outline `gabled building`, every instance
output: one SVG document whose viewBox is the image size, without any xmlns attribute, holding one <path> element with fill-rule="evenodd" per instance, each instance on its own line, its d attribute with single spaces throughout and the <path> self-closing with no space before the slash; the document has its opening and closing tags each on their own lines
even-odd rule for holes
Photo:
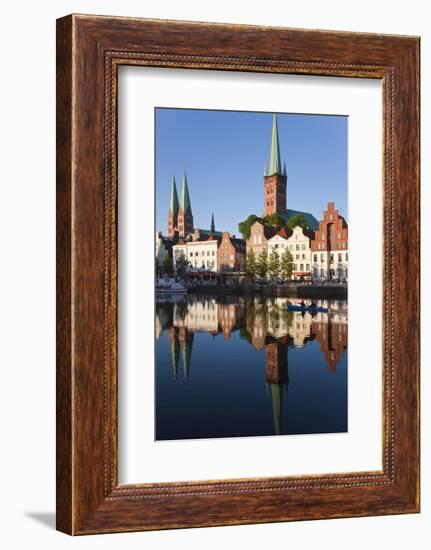
<svg viewBox="0 0 431 550">
<path fill-rule="evenodd" d="M 292 254 L 293 260 L 293 266 L 292 279 L 309 279 L 311 276 L 311 247 L 310 243 L 314 236 L 312 231 L 297 226 L 292 230 L 285 227 L 281 228 L 272 238 L 268 240 L 268 260 L 270 255 L 274 250 L 278 253 L 280 258 L 286 250 Z"/>
<path fill-rule="evenodd" d="M 323 220 L 320 221 L 319 226 L 311 243 L 312 261 L 312 275 L 313 279 L 322 281 L 333 280 L 344 282 L 348 280 L 348 227 L 344 218 L 338 213 L 333 202 L 329 202 L 326 210 L 323 214 Z"/>
<path fill-rule="evenodd" d="M 218 250 L 218 257 L 217 261 L 218 267 L 217 271 L 244 271 L 245 267 L 246 251 L 246 242 L 242 239 L 238 239 L 230 235 L 230 233 L 225 231 L 223 234 Z"/>
<path fill-rule="evenodd" d="M 275 226 L 271 226 L 258 221 L 257 221 L 250 227 L 250 238 L 246 241 L 246 245 L 247 255 L 252 249 L 256 258 L 263 252 L 266 254 L 268 250 L 268 240 L 274 236 L 277 232 L 277 228 Z"/>
</svg>

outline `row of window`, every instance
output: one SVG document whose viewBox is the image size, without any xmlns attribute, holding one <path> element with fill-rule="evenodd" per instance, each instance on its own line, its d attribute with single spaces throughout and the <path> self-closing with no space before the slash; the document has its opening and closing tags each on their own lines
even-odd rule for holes
<svg viewBox="0 0 431 550">
<path fill-rule="evenodd" d="M 343 260 L 342 256 L 344 255 L 342 253 L 338 253 L 337 260 L 338 258 L 338 262 L 342 262 Z M 313 262 L 318 262 L 318 254 L 313 254 Z M 320 262 L 324 262 L 325 260 L 325 254 L 320 254 Z M 335 256 L 334 254 L 330 254 L 330 261 L 331 263 L 334 262 Z M 348 254 L 346 251 L 345 255 L 345 259 L 347 262 L 348 258 Z"/>
<path fill-rule="evenodd" d="M 293 271 L 305 272 L 304 271 L 304 265 L 305 265 L 305 271 L 309 272 L 310 270 L 310 264 L 303 264 L 302 263 L 300 264 L 293 264 Z"/>
<path fill-rule="evenodd" d="M 202 253 L 200 253 L 197 251 L 193 253 L 194 252 L 189 252 L 189 257 L 193 257 L 194 256 L 198 257 L 199 255 L 204 256 L 215 256 L 215 252 L 214 250 L 212 251 L 206 251 L 206 255 L 204 250 Z"/>
<path fill-rule="evenodd" d="M 340 249 L 344 249 L 347 248 L 347 243 L 345 242 L 337 242 L 335 247 L 334 248 Z M 319 243 L 317 245 L 318 250 L 324 250 L 326 249 L 326 245 L 322 243 L 323 244 Z M 333 243 L 332 245 L 331 243 L 331 247 L 333 247 Z"/>
<path fill-rule="evenodd" d="M 305 243 L 293 245 L 294 244 L 288 244 L 280 243 L 282 244 L 275 243 L 277 244 L 272 245 L 275 249 L 279 249 L 277 248 L 290 250 L 292 251 L 295 250 L 306 250 L 306 248 L 307 248 Z"/>
</svg>

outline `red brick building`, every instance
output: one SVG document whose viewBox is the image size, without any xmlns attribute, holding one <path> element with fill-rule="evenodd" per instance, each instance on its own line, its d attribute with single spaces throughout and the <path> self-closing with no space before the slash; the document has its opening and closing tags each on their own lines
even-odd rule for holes
<svg viewBox="0 0 431 550">
<path fill-rule="evenodd" d="M 246 249 L 245 241 L 244 240 L 231 237 L 229 232 L 223 232 L 222 238 L 217 253 L 217 257 L 218 271 L 230 270 L 235 271 L 244 271 L 245 267 Z"/>
<path fill-rule="evenodd" d="M 329 202 L 327 208 L 323 214 L 323 218 L 319 223 L 319 228 L 315 233 L 314 239 L 310 241 L 311 251 L 312 275 L 314 280 L 331 280 L 335 279 L 340 280 L 347 281 L 348 275 L 348 227 L 344 218 L 338 213 L 333 202 Z"/>
</svg>

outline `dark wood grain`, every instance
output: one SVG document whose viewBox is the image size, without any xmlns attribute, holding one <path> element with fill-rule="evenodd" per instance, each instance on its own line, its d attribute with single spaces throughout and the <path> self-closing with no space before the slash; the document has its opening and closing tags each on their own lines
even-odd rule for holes
<svg viewBox="0 0 431 550">
<path fill-rule="evenodd" d="M 419 78 L 419 38 L 230 25 L 87 16 L 69 16 L 58 21 L 57 56 L 57 348 L 57 529 L 72 534 L 282 521 L 415 512 L 419 510 Z M 117 145 L 117 67 L 122 64 L 256 72 L 377 78 L 383 80 L 384 126 L 383 193 L 384 197 L 383 358 L 383 471 L 289 477 L 146 484 L 130 486 L 118 485 L 117 468 Z"/>
</svg>

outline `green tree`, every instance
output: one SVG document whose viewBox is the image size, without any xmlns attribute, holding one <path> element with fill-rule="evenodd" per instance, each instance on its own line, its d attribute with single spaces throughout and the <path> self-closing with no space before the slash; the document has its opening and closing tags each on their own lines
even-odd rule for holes
<svg viewBox="0 0 431 550">
<path fill-rule="evenodd" d="M 158 278 L 161 274 L 162 269 L 160 268 L 162 267 L 160 262 L 158 257 L 157 259 L 156 257 L 155 264 L 156 275 Z"/>
<path fill-rule="evenodd" d="M 271 279 L 276 279 L 279 274 L 280 270 L 280 260 L 278 252 L 273 248 L 269 256 L 268 267 L 268 272 Z"/>
<path fill-rule="evenodd" d="M 183 252 L 181 252 L 176 263 L 176 270 L 179 275 L 183 275 L 184 274 L 189 263 L 185 256 Z"/>
<path fill-rule="evenodd" d="M 262 222 L 262 218 L 260 218 L 254 214 L 251 214 L 244 220 L 238 224 L 238 228 L 244 239 L 247 240 L 250 238 L 251 226 L 257 221 L 258 221 Z"/>
<path fill-rule="evenodd" d="M 250 277 L 253 281 L 256 275 L 256 260 L 255 255 L 253 249 L 251 249 L 248 253 L 246 257 L 246 272 L 249 277 Z"/>
<path fill-rule="evenodd" d="M 165 258 L 162 265 L 162 270 L 163 274 L 170 276 L 174 275 L 173 274 L 174 269 L 172 256 L 168 254 Z"/>
<path fill-rule="evenodd" d="M 278 213 L 275 213 L 268 215 L 263 218 L 264 223 L 270 225 L 275 226 L 278 228 L 280 228 L 284 226 L 285 222 L 284 218 Z"/>
<path fill-rule="evenodd" d="M 267 273 L 268 269 L 267 255 L 265 251 L 262 251 L 258 258 L 258 259 L 256 263 L 256 272 L 259 278 L 266 278 Z"/>
<path fill-rule="evenodd" d="M 287 226 L 293 231 L 294 227 L 298 226 L 304 229 L 308 228 L 308 225 L 306 220 L 303 214 L 297 214 L 291 217 L 290 217 L 287 223 Z"/>
<path fill-rule="evenodd" d="M 290 251 L 289 250 L 285 250 L 281 256 L 280 267 L 280 271 L 282 278 L 286 280 L 290 279 L 291 276 L 293 271 L 293 257 Z"/>
</svg>

